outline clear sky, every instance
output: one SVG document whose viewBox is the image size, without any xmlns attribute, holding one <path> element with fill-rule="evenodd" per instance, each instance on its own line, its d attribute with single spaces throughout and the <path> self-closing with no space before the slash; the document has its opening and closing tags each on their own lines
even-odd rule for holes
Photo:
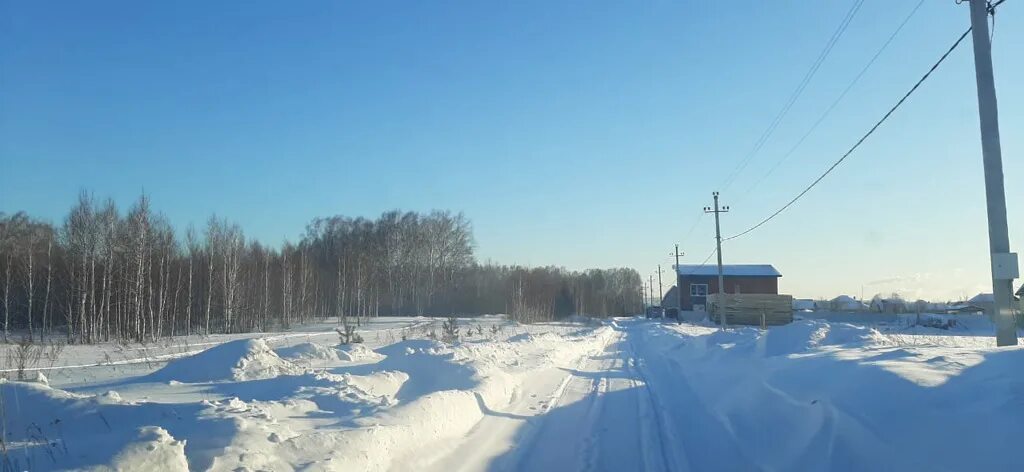
<svg viewBox="0 0 1024 472">
<path fill-rule="evenodd" d="M 841 154 L 904 93 L 969 24 L 968 5 L 928 0 L 856 86 L 797 151 L 763 182 L 750 190 L 806 131 L 917 4 L 917 0 L 868 0 L 772 137 L 728 189 L 721 185 L 780 110 L 854 1 L 802 2 L 731 1 L 303 2 L 64 2 L 0 0 L 0 212 L 24 211 L 59 224 L 82 187 L 127 206 L 144 190 L 178 228 L 202 223 L 214 211 L 241 224 L 249 235 L 271 243 L 297 238 L 310 218 L 335 214 L 374 216 L 388 209 L 463 211 L 473 222 L 481 260 L 574 268 L 632 266 L 646 276 L 681 242 L 688 263 L 700 263 L 713 248 L 713 218 L 697 218 L 717 188 L 733 210 L 723 218 L 723 232 L 730 235 L 756 222 L 789 199 Z M 989 283 L 984 193 L 971 43 L 969 38 L 902 109 L 841 167 L 791 209 L 761 229 L 724 246 L 725 262 L 773 263 L 783 274 L 781 290 L 802 297 L 899 291 L 907 297 L 956 298 L 982 292 Z M 1024 88 L 1024 4 L 1011 0 L 997 14 L 994 53 L 1012 245 L 1024 245 Z"/>
</svg>

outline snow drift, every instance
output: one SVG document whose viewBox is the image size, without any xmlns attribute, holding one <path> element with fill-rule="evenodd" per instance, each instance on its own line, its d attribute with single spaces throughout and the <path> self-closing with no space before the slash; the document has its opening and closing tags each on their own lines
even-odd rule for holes
<svg viewBox="0 0 1024 472">
<path fill-rule="evenodd" d="M 384 358 L 384 355 L 378 353 L 362 344 L 349 344 L 347 345 L 339 345 L 337 349 L 338 353 L 338 358 L 341 360 L 351 362 L 357 362 L 376 361 Z"/>
<path fill-rule="evenodd" d="M 1024 403 L 1024 372 L 1011 366 L 1024 360 L 1024 349 L 968 349 L 931 346 L 897 347 L 873 329 L 845 324 L 808 321 L 762 330 L 741 328 L 725 332 L 685 327 L 652 327 L 637 331 L 651 389 L 662 392 L 669 421 L 679 425 L 691 467 L 696 470 L 1016 470 L 1020 459 L 1000 453 L 1024 433 L 1024 412 L 1010 406 Z"/>
<path fill-rule="evenodd" d="M 339 360 L 338 350 L 336 348 L 316 343 L 306 342 L 292 346 L 276 349 L 275 352 L 282 358 L 290 361 L 309 360 Z"/>
<path fill-rule="evenodd" d="M 200 419 L 201 405 L 179 406 L 124 401 L 116 392 L 93 395 L 79 395 L 38 383 L 12 382 L 0 379 L 1 418 L 6 432 L 6 455 L 2 458 L 13 470 L 57 470 L 80 469 L 109 470 L 151 470 L 184 471 L 189 470 L 185 454 L 186 441 L 175 439 L 168 430 L 173 429 L 179 434 L 189 435 L 208 445 L 218 444 L 209 435 L 223 434 L 223 430 Z M 201 466 L 203 453 L 196 451 L 197 466 Z M 153 426 L 162 423 L 165 427 Z"/>
<path fill-rule="evenodd" d="M 853 345 L 859 346 L 882 345 L 887 343 L 886 338 L 875 329 L 843 323 L 831 323 L 814 320 L 799 320 L 786 325 L 776 326 L 764 331 L 755 328 L 745 327 L 732 328 L 728 331 L 712 330 L 705 335 L 693 339 L 688 348 L 710 356 L 742 357 L 753 356 L 763 357 L 784 356 L 803 353 L 820 348 Z"/>
<path fill-rule="evenodd" d="M 268 345 L 264 339 L 244 339 L 224 343 L 189 357 L 173 360 L 164 367 L 150 375 L 150 379 L 160 381 L 176 381 L 190 383 L 213 382 L 229 380 L 239 381 L 270 378 L 282 375 L 299 375 L 305 370 L 297 365 L 280 357 Z"/>
</svg>

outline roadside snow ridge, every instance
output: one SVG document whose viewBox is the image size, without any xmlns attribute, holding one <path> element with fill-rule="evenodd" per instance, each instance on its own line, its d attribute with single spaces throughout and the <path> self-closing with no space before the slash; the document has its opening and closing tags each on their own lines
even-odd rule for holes
<svg viewBox="0 0 1024 472">
<path fill-rule="evenodd" d="M 152 377 L 160 381 L 177 381 L 191 383 L 226 381 L 240 381 L 272 378 L 281 375 L 297 375 L 303 373 L 303 368 L 278 356 L 268 345 L 264 339 L 258 338 L 232 341 L 214 347 L 190 357 L 174 360 L 161 369 L 153 373 Z"/>
</svg>

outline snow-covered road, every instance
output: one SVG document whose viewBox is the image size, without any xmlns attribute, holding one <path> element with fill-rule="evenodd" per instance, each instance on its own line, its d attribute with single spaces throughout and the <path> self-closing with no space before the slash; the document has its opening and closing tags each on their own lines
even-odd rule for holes
<svg viewBox="0 0 1024 472">
<path fill-rule="evenodd" d="M 4 464 L 14 469 L 279 470 L 577 471 L 598 470 L 1018 470 L 1021 460 L 1004 453 L 1024 432 L 1024 349 L 986 347 L 982 337 L 937 331 L 888 334 L 862 326 L 804 320 L 768 330 L 737 328 L 725 332 L 706 326 L 664 324 L 641 319 L 513 325 L 497 319 L 463 321 L 466 327 L 494 327 L 463 332 L 462 341 L 448 344 L 423 338 L 431 329 L 404 330 L 398 340 L 382 329 L 366 345 L 338 346 L 314 331 L 306 338 L 273 334 L 260 339 L 232 339 L 195 355 L 121 371 L 118 365 L 89 367 L 78 380 L 68 371 L 55 389 L 39 383 L 0 381 L 0 406 L 6 434 Z M 382 321 L 397 328 L 424 323 L 420 319 Z"/>
<path fill-rule="evenodd" d="M 635 348 L 628 329 L 616 327 L 616 335 L 600 354 L 583 358 L 576 368 L 568 369 L 567 386 L 556 399 L 555 404 L 558 408 L 548 413 L 538 425 L 535 440 L 525 442 L 515 456 L 518 460 L 515 470 L 538 470 L 548 467 L 554 470 L 682 470 L 674 427 L 660 414 L 663 407 L 656 384 L 651 384 L 644 372 L 647 361 Z"/>
<path fill-rule="evenodd" d="M 664 346 L 649 339 L 667 333 L 666 328 L 658 323 L 636 319 L 619 319 L 613 325 L 614 333 L 599 351 L 549 369 L 533 372 L 516 389 L 513 401 L 502 411 L 490 411 L 469 434 L 458 440 L 459 446 L 442 454 L 428 471 L 537 470 L 586 471 L 591 470 L 638 470 L 661 471 L 708 470 L 723 466 L 729 470 L 756 470 L 757 466 L 744 458 L 736 439 L 693 390 L 674 359 L 660 349 Z M 687 335 L 713 333 L 713 329 L 690 326 Z M 691 447 L 696 454 L 686 454 Z"/>
<path fill-rule="evenodd" d="M 889 336 L 853 325 L 801 322 L 767 332 L 746 328 L 721 333 L 712 327 L 664 325 L 636 319 L 620 319 L 613 324 L 614 333 L 600 351 L 549 369 L 532 372 L 516 389 L 513 401 L 502 411 L 491 411 L 452 449 L 446 449 L 428 470 L 658 470 L 966 470 L 984 462 L 986 470 L 1012 470 L 1022 465 L 1016 457 L 997 453 L 1024 432 L 1024 377 L 1009 359 L 1024 360 L 1022 349 L 977 348 L 979 339 L 929 333 L 942 338 L 938 345 L 923 345 L 921 339 L 904 346 L 905 335 Z M 935 448 L 946 441 L 957 446 L 950 448 Z M 950 437 L 950 429 L 970 434 Z"/>
<path fill-rule="evenodd" d="M 643 358 L 638 356 L 630 337 L 632 321 L 624 321 L 626 327 L 616 326 L 613 334 L 597 352 L 545 369 L 533 372 L 515 389 L 512 401 L 500 411 L 486 408 L 487 414 L 468 434 L 458 440 L 459 446 L 447 452 L 428 469 L 442 471 L 515 470 L 681 470 L 681 462 L 671 425 L 659 413 L 659 400 L 650 388 L 642 370 Z"/>
</svg>

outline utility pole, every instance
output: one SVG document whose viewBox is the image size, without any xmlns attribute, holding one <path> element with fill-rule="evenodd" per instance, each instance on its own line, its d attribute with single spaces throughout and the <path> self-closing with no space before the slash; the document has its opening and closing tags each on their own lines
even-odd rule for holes
<svg viewBox="0 0 1024 472">
<path fill-rule="evenodd" d="M 992 282 L 994 302 L 997 346 L 1017 345 L 1016 326 L 1012 306 L 1013 300 L 1012 281 L 1019 276 L 1017 254 L 1010 252 L 998 120 L 997 102 L 995 92 L 988 22 L 989 7 L 987 0 L 970 0 L 970 10 L 975 64 L 985 182 Z"/>
<path fill-rule="evenodd" d="M 679 283 L 679 268 L 678 270 L 679 262 L 679 257 L 686 254 L 679 252 L 679 245 L 675 243 L 675 249 L 674 253 L 670 254 L 675 256 L 675 261 L 674 270 L 676 281 L 678 310 L 682 311 L 683 295 L 682 288 Z"/>
<path fill-rule="evenodd" d="M 645 303 L 644 299 L 645 295 L 644 290 L 643 283 L 642 281 L 639 291 L 641 306 L 640 314 L 645 314 Z"/>
<path fill-rule="evenodd" d="M 713 194 L 714 205 L 713 208 L 709 207 L 704 208 L 705 213 L 715 213 L 716 247 L 718 269 L 718 291 L 721 306 L 717 307 L 720 311 L 720 326 L 724 331 L 727 327 L 727 323 L 725 311 L 725 294 L 721 244 L 722 241 L 720 229 L 720 213 L 724 213 L 730 211 L 728 206 L 719 208 L 719 194 L 716 190 Z"/>
<path fill-rule="evenodd" d="M 650 306 L 655 306 L 653 294 L 653 275 L 649 275 L 649 279 L 650 295 L 651 302 Z"/>
<path fill-rule="evenodd" d="M 662 281 L 662 270 L 660 264 L 658 264 L 659 288 L 659 294 L 658 305 L 661 306 L 664 298 L 664 295 Z"/>
</svg>

